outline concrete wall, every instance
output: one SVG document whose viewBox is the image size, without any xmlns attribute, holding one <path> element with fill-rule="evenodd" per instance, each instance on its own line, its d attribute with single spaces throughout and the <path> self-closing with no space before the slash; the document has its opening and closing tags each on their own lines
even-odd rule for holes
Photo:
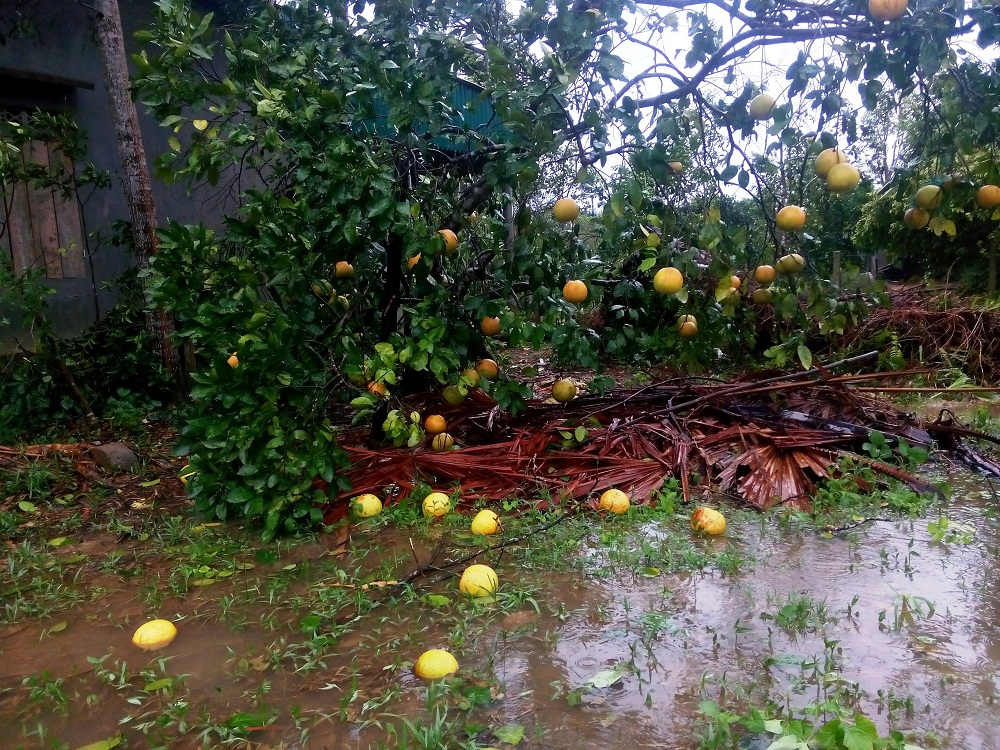
<svg viewBox="0 0 1000 750">
<path fill-rule="evenodd" d="M 87 136 L 90 153 L 87 160 L 113 174 L 111 189 L 94 191 L 82 208 L 87 235 L 86 278 L 52 279 L 48 281 L 56 293 L 49 297 L 50 314 L 59 335 L 69 336 L 80 332 L 115 305 L 116 294 L 107 284 L 134 263 L 128 252 L 97 239 L 97 233 L 107 235 L 113 221 L 128 219 L 108 98 L 103 82 L 103 70 L 93 35 L 92 12 L 73 0 L 0 0 L 0 20 L 9 20 L 18 9 L 31 20 L 18 35 L 5 28 L 0 53 L 0 107 L 22 104 L 27 100 L 41 108 L 69 110 Z M 168 185 L 154 179 L 153 189 L 160 225 L 173 218 L 184 223 L 202 222 L 218 226 L 223 210 L 233 210 L 234 198 L 221 206 L 217 195 L 207 193 L 188 195 L 184 186 Z M 148 28 L 156 10 L 152 0 L 119 0 L 129 56 L 138 48 L 131 35 L 138 29 Z M 147 159 L 151 162 L 168 149 L 167 139 L 171 133 L 147 116 L 140 104 L 139 111 Z M 12 348 L 11 332 L 0 329 L 0 348 Z M 93 89 L 74 85 L 78 83 L 92 83 Z"/>
</svg>

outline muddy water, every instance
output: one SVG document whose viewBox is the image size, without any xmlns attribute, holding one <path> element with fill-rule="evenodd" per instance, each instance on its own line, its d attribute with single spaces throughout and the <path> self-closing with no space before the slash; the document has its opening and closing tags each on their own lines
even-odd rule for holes
<svg viewBox="0 0 1000 750">
<path fill-rule="evenodd" d="M 800 706 L 835 692 L 875 720 L 880 729 L 938 735 L 944 747 L 1000 749 L 996 728 L 1000 723 L 1000 594 L 996 581 L 1000 544 L 997 505 L 987 484 L 967 476 L 949 479 L 955 496 L 945 509 L 950 520 L 976 527 L 971 544 L 934 543 L 927 528 L 928 520 L 867 523 L 830 538 L 774 518 L 733 513 L 726 538 L 697 542 L 707 552 L 731 551 L 748 561 L 731 574 L 715 569 L 669 574 L 627 563 L 596 534 L 580 551 L 583 571 L 523 574 L 542 611 L 527 606 L 511 613 L 485 610 L 472 616 L 454 606 L 435 608 L 416 602 L 377 609 L 347 629 L 318 665 L 307 668 L 287 655 L 308 640 L 299 624 L 319 584 L 333 580 L 335 571 L 359 563 L 409 569 L 409 536 L 388 534 L 355 538 L 358 559 L 329 558 L 267 602 L 259 597 L 237 614 L 219 612 L 219 598 L 245 584 L 239 581 L 198 590 L 163 607 L 184 617 L 164 667 L 130 645 L 131 631 L 147 612 L 135 591 L 122 590 L 44 622 L 27 622 L 9 627 L 0 635 L 0 748 L 82 746 L 150 721 L 186 722 L 183 734 L 171 728 L 169 748 L 222 746 L 209 727 L 238 713 L 264 707 L 280 714 L 273 726 L 250 734 L 257 747 L 354 749 L 381 747 L 388 737 L 375 723 L 396 723 L 395 715 L 428 722 L 423 688 L 406 667 L 424 648 L 451 645 L 469 678 L 493 685 L 496 700 L 472 716 L 490 727 L 524 726 L 523 748 L 693 748 L 702 723 L 697 704 L 706 697 L 740 711 L 749 688 L 757 705 L 768 699 Z M 22 680 L 45 670 L 62 684 L 66 708 L 30 695 Z M 634 538 L 655 547 L 672 539 L 663 526 L 648 522 Z M 119 688 L 107 676 L 123 665 L 148 675 Z M 622 678 L 607 688 L 583 689 L 588 680 L 613 668 Z M 141 687 L 167 674 L 179 687 L 149 695 Z M 130 748 L 151 746 L 149 729 L 127 733 Z M 416 545 L 418 555 L 434 547 L 437 540 L 423 538 Z M 498 569 L 507 581 L 520 575 L 501 561 Z M 67 619 L 67 630 L 47 635 L 46 628 Z M 102 678 L 87 657 L 104 657 Z M 454 583 L 435 588 L 455 601 Z M 300 558 L 323 551 L 301 549 Z"/>
</svg>

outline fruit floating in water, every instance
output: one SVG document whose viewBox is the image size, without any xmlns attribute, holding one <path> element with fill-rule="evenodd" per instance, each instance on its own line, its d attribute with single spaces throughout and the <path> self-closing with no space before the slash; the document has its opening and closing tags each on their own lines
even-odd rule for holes
<svg viewBox="0 0 1000 750">
<path fill-rule="evenodd" d="M 481 564 L 474 564 L 465 569 L 460 580 L 459 587 L 461 592 L 474 597 L 489 596 L 494 594 L 498 586 L 498 577 L 496 573 L 491 567 Z"/>
<path fill-rule="evenodd" d="M 448 513 L 451 508 L 451 500 L 446 494 L 439 492 L 431 492 L 424 500 L 422 506 L 423 514 L 428 517 L 440 517 Z"/>
<path fill-rule="evenodd" d="M 471 531 L 473 535 L 491 535 L 497 532 L 499 525 L 499 517 L 495 512 L 485 509 L 478 512 L 471 524 Z"/>
<path fill-rule="evenodd" d="M 692 530 L 704 533 L 711 536 L 717 536 L 723 534 L 726 529 L 726 520 L 723 514 L 717 510 L 704 506 L 700 506 L 692 514 L 690 520 Z"/>
<path fill-rule="evenodd" d="M 177 634 L 177 630 L 172 622 L 161 619 L 145 622 L 136 630 L 132 639 L 133 644 L 146 651 L 154 651 L 164 648 L 171 643 Z"/>
<path fill-rule="evenodd" d="M 459 668 L 458 662 L 448 651 L 441 649 L 432 649 L 422 653 L 414 665 L 414 672 L 417 677 L 426 680 L 440 679 L 456 672 Z"/>
</svg>

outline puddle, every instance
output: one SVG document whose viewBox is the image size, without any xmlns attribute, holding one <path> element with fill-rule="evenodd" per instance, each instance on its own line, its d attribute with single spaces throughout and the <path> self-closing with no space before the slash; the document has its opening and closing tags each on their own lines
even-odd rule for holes
<svg viewBox="0 0 1000 750">
<path fill-rule="evenodd" d="M 490 686 L 496 699 L 471 714 L 472 722 L 523 727 L 525 748 L 693 748 L 702 722 L 698 704 L 707 697 L 741 711 L 741 691 L 752 685 L 756 702 L 769 698 L 800 707 L 836 690 L 876 722 L 879 730 L 937 734 L 945 748 L 995 749 L 1000 681 L 1000 595 L 995 582 L 1000 543 L 993 496 L 987 484 L 967 476 L 951 480 L 954 498 L 947 508 L 949 520 L 976 528 L 971 544 L 935 543 L 928 529 L 928 520 L 873 522 L 831 538 L 749 514 L 734 514 L 726 538 L 697 540 L 695 552 L 728 553 L 743 564 L 674 574 L 660 573 L 650 564 L 630 564 L 595 534 L 583 553 L 583 571 L 526 570 L 522 586 L 539 604 L 472 613 L 457 606 L 454 582 L 433 589 L 450 599 L 439 608 L 418 600 L 375 609 L 354 623 L 308 622 L 313 612 L 331 613 L 355 595 L 334 585 L 359 564 L 366 570 L 410 570 L 415 553 L 424 561 L 437 540 L 387 529 L 355 535 L 353 555 L 332 557 L 321 544 L 305 545 L 274 564 L 163 603 L 162 611 L 185 617 L 162 662 L 131 647 L 131 633 L 148 611 L 129 585 L 43 621 L 26 620 L 0 630 L 0 748 L 79 747 L 126 731 L 130 747 L 155 746 L 159 721 L 170 748 L 216 747 L 225 744 L 219 727 L 241 716 L 244 728 L 277 713 L 274 725 L 250 732 L 250 747 L 374 749 L 389 741 L 384 729 L 365 720 L 398 725 L 398 715 L 427 722 L 423 687 L 409 672 L 407 664 L 426 648 L 452 645 L 468 680 Z M 656 550 L 678 538 L 653 521 L 636 534 Z M 581 691 L 590 679 L 616 669 L 611 686 Z M 518 571 L 502 559 L 501 576 L 514 578 Z M 124 687 L 115 677 L 124 667 L 132 676 Z M 306 572 L 284 571 L 293 559 Z M 47 632 L 64 620 L 65 630 Z"/>
</svg>

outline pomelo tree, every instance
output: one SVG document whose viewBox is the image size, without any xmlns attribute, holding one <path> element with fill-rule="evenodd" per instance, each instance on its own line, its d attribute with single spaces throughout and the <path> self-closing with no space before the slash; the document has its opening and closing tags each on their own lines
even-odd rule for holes
<svg viewBox="0 0 1000 750">
<path fill-rule="evenodd" d="M 805 324 L 810 302 L 803 302 L 801 238 L 774 228 L 776 210 L 814 188 L 811 161 L 825 146 L 848 148 L 857 137 L 858 111 L 894 90 L 919 90 L 953 62 L 955 39 L 970 37 L 991 46 L 999 26 L 993 8 L 924 2 L 902 12 L 861 3 L 752 2 L 529 2 L 519 7 L 467 2 L 299 2 L 265 6 L 244 22 L 219 29 L 180 0 L 159 0 L 161 15 L 138 62 L 143 102 L 175 134 L 157 169 L 170 179 L 217 184 L 241 205 L 220 228 L 164 226 L 151 280 L 155 303 L 174 312 L 179 340 L 192 343 L 201 360 L 181 440 L 192 467 L 186 486 L 200 509 L 217 517 L 247 516 L 262 521 L 265 536 L 315 523 L 328 496 L 348 489 L 338 477 L 347 464 L 331 416 L 335 404 L 349 402 L 397 443 L 418 443 L 422 432 L 396 398 L 409 390 L 453 384 L 462 396 L 472 382 L 462 371 L 501 340 L 510 345 L 551 343 L 561 358 L 593 365 L 607 352 L 705 367 L 723 350 L 752 347 L 758 310 L 741 302 L 732 273 L 769 260 L 789 274 L 774 287 L 773 304 L 786 329 Z M 584 214 L 562 224 L 550 212 L 557 197 L 547 176 L 554 166 L 577 183 Z M 680 294 L 657 294 L 651 286 L 654 272 L 676 266 L 686 279 Z M 525 389 L 503 378 L 486 386 L 503 407 L 517 409 Z M 787 63 L 779 74 L 761 75 L 766 51 L 779 46 Z M 585 281 L 588 298 L 578 305 L 565 300 L 560 290 L 571 280 Z M 785 337 L 777 345 L 807 364 L 811 356 L 803 340 Z M 760 221 L 749 228 L 737 196 L 752 199 Z M 587 313 L 601 306 L 604 336 Z M 780 176 L 797 159 L 798 183 Z M 789 156 L 775 168 L 774 145 Z M 759 98 L 765 81 L 773 103 Z M 845 312 L 825 308 L 824 319 Z"/>
</svg>

